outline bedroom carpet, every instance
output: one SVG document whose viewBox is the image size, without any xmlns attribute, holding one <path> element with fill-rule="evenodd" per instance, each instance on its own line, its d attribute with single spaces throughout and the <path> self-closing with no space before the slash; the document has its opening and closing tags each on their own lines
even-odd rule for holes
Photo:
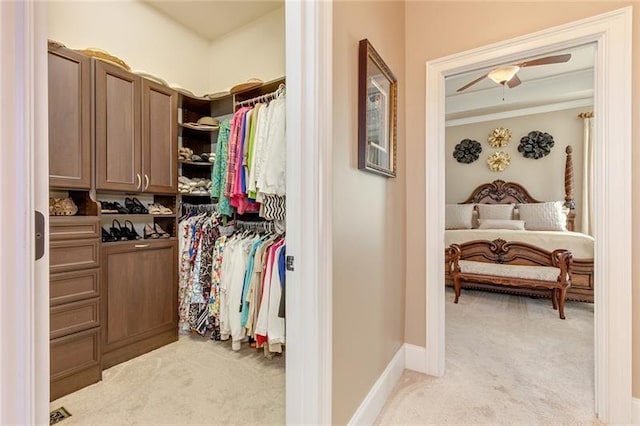
<svg viewBox="0 0 640 426">
<path fill-rule="evenodd" d="M 560 320 L 556 311 L 552 310 L 550 300 L 538 299 L 463 289 L 458 306 L 453 303 L 453 290 L 447 287 L 446 300 L 446 377 L 437 378 L 406 370 L 377 420 L 376 424 L 547 424 L 562 425 L 599 424 L 594 416 L 594 387 L 593 304 L 569 302 L 565 305 L 566 320 Z"/>
<path fill-rule="evenodd" d="M 232 352 L 229 342 L 216 342 L 192 336 L 182 336 L 179 341 L 103 371 L 103 381 L 51 402 L 50 410 L 63 406 L 73 415 L 57 424 L 61 426 L 82 425 L 147 425 L 170 424 L 179 425 L 214 424 L 284 424 L 285 414 L 285 364 L 283 355 L 270 360 L 264 357 L 263 352 L 247 347 L 238 352 Z"/>
</svg>

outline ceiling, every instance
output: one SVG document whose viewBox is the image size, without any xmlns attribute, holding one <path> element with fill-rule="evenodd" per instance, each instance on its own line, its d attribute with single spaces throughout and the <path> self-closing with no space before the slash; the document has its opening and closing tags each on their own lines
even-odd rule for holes
<svg viewBox="0 0 640 426">
<path fill-rule="evenodd" d="M 507 63 L 499 63 L 494 66 L 470 71 L 445 78 L 446 114 L 448 125 L 455 125 L 488 120 L 505 117 L 508 112 L 512 116 L 592 105 L 593 95 L 595 44 L 590 44 L 534 57 L 524 58 Z M 564 53 L 571 53 L 571 59 L 565 63 L 522 68 L 517 74 L 523 84 L 512 88 L 504 87 L 487 78 L 460 93 L 455 92 L 458 88 L 483 75 L 497 66 L 513 64 L 523 61 Z"/>
<path fill-rule="evenodd" d="M 213 41 L 221 36 L 249 23 L 274 10 L 284 6 L 284 0 L 273 1 L 269 0 L 261 1 L 256 0 L 252 1 L 238 0 L 233 1 L 219 0 L 202 0 L 194 1 L 190 0 L 180 1 L 152 0 L 141 0 L 145 3 L 169 18 L 191 30 L 201 37 L 209 41 Z"/>
</svg>

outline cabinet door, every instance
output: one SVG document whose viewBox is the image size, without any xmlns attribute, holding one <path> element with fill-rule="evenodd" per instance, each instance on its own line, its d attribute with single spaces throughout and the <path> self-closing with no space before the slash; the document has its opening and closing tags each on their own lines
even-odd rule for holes
<svg viewBox="0 0 640 426">
<path fill-rule="evenodd" d="M 115 66 L 96 60 L 94 64 L 95 74 L 95 95 L 96 163 L 96 189 L 116 190 L 136 192 L 142 189 L 141 151 L 140 110 L 141 101 L 140 78 Z"/>
<path fill-rule="evenodd" d="M 177 93 L 171 89 L 143 78 L 142 106 L 143 136 L 142 151 L 143 155 L 144 191 L 158 193 L 177 193 Z"/>
<path fill-rule="evenodd" d="M 103 268 L 102 321 L 104 331 L 103 348 L 104 353 L 172 329 L 177 331 L 177 244 L 175 240 L 159 242 L 141 242 L 104 244 Z"/>
<path fill-rule="evenodd" d="M 90 107 L 91 95 L 90 77 L 91 63 L 89 58 L 85 56 L 66 48 L 52 48 L 48 53 L 48 99 L 49 121 L 49 173 L 50 186 L 54 188 L 66 188 L 89 189 L 91 185 L 91 148 Z"/>
</svg>

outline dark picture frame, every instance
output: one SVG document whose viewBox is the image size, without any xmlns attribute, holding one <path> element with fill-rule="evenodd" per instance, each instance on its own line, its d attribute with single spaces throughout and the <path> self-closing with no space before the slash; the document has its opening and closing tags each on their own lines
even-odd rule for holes
<svg viewBox="0 0 640 426">
<path fill-rule="evenodd" d="M 397 79 L 393 73 L 367 39 L 359 40 L 358 102 L 358 168 L 367 171 L 390 177 L 396 177 L 397 125 Z"/>
</svg>

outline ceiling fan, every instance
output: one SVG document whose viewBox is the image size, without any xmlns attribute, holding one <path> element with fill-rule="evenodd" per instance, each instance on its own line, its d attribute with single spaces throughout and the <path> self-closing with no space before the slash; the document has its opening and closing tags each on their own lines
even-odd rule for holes
<svg viewBox="0 0 640 426">
<path fill-rule="evenodd" d="M 519 63 L 514 65 L 508 65 L 495 68 L 490 71 L 486 74 L 457 89 L 457 93 L 463 91 L 487 77 L 497 83 L 510 88 L 516 87 L 522 83 L 516 74 L 521 68 L 544 65 L 568 62 L 571 58 L 571 54 L 563 54 L 559 55 L 549 56 Z"/>
</svg>

